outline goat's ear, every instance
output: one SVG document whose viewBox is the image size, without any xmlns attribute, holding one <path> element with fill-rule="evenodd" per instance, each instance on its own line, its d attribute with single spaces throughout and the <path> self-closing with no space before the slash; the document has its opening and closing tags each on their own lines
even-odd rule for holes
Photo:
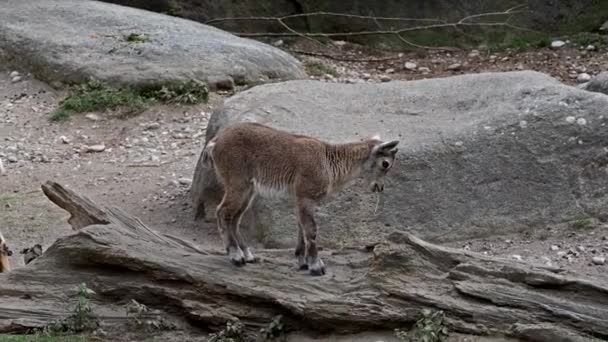
<svg viewBox="0 0 608 342">
<path fill-rule="evenodd" d="M 391 153 L 390 151 L 396 147 L 396 146 L 399 142 L 398 140 L 394 140 L 392 141 L 384 142 L 380 144 L 375 146 L 372 152 L 372 153 L 376 155 L 379 154 L 385 154 Z"/>
</svg>

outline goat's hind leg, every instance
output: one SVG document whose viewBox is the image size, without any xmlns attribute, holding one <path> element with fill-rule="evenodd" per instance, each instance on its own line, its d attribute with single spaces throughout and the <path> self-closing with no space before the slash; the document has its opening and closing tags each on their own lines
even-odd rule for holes
<svg viewBox="0 0 608 342">
<path fill-rule="evenodd" d="M 306 248 L 304 237 L 303 228 L 299 221 L 298 224 L 298 239 L 297 244 L 295 250 L 295 255 L 297 259 L 298 265 L 298 269 L 301 270 L 308 270 L 308 264 L 306 258 L 305 252 Z"/>
<path fill-rule="evenodd" d="M 237 240 L 239 246 L 243 252 L 246 263 L 253 263 L 257 262 L 257 259 L 247 244 L 240 231 L 240 224 L 242 218 L 246 212 L 250 208 L 255 196 L 253 189 L 252 187 L 248 192 L 248 197 L 241 209 L 238 215 L 236 228 L 235 229 L 235 236 Z"/>
</svg>

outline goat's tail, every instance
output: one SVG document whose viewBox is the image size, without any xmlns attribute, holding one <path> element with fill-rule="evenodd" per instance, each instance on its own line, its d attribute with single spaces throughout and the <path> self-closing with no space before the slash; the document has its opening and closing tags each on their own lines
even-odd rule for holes
<svg viewBox="0 0 608 342">
<path fill-rule="evenodd" d="M 215 138 L 212 138 L 207 144 L 204 148 L 203 151 L 202 158 L 203 164 L 211 168 L 213 168 L 214 161 L 213 158 L 213 151 L 215 144 Z"/>
<path fill-rule="evenodd" d="M 199 163 L 197 166 L 197 172 L 195 172 L 195 178 L 193 184 L 197 184 L 198 190 L 193 192 L 193 202 L 195 209 L 195 220 L 205 217 L 205 203 L 206 191 L 210 181 L 215 179 L 215 170 L 213 152 L 215 145 L 215 137 L 207 143 L 203 149 Z M 208 169 L 206 177 L 200 178 L 198 169 L 200 165 Z"/>
</svg>

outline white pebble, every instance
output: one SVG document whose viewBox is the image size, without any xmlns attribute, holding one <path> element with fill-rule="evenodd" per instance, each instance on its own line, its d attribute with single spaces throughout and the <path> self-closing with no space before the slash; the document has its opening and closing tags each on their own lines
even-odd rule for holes
<svg viewBox="0 0 608 342">
<path fill-rule="evenodd" d="M 593 264 L 598 265 L 604 265 L 606 261 L 605 257 L 601 257 L 597 256 L 595 257 L 593 257 L 592 260 Z"/>
<path fill-rule="evenodd" d="M 98 116 L 99 115 L 92 113 L 88 113 L 90 114 L 85 115 L 85 119 L 86 118 L 92 121 L 98 121 L 102 119 Z"/>
<path fill-rule="evenodd" d="M 566 122 L 570 123 L 574 123 L 576 122 L 576 118 L 573 116 L 570 116 L 566 117 Z"/>
<path fill-rule="evenodd" d="M 404 66 L 406 68 L 404 69 L 411 70 L 416 70 L 417 68 L 417 64 L 412 62 L 406 62 Z"/>
<path fill-rule="evenodd" d="M 591 76 L 587 73 L 582 73 L 577 76 L 577 82 L 579 83 L 583 83 L 587 82 L 591 80 Z"/>
<path fill-rule="evenodd" d="M 577 124 L 582 126 L 587 124 L 587 123 L 586 119 L 582 118 L 580 118 L 576 120 L 576 122 Z"/>
<path fill-rule="evenodd" d="M 13 78 L 21 75 L 20 74 L 18 71 L 13 71 L 10 73 L 10 77 Z"/>
<path fill-rule="evenodd" d="M 551 43 L 551 48 L 556 49 L 563 47 L 565 44 L 566 46 L 566 42 L 560 40 L 556 40 Z"/>
</svg>

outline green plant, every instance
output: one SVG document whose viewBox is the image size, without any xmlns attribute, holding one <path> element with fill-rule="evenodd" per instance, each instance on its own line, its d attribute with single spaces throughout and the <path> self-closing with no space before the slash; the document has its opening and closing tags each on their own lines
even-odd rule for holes
<svg viewBox="0 0 608 342">
<path fill-rule="evenodd" d="M 448 334 L 448 329 L 444 325 L 444 319 L 445 317 L 443 311 L 434 311 L 427 309 L 421 311 L 421 316 L 416 323 L 413 329 L 409 332 L 404 331 L 399 329 L 395 329 L 395 335 L 400 341 L 407 342 L 438 342 L 443 341 Z"/>
<path fill-rule="evenodd" d="M 264 341 L 276 341 L 274 340 L 285 341 L 286 339 L 286 328 L 283 322 L 282 316 L 280 315 L 274 317 L 267 327 L 261 329 L 260 332 Z"/>
<path fill-rule="evenodd" d="M 142 34 L 136 33 L 132 33 L 124 37 L 127 42 L 136 43 L 141 43 L 149 41 L 149 38 L 148 38 Z"/>
<path fill-rule="evenodd" d="M 210 334 L 207 342 L 245 342 L 244 333 L 244 327 L 242 323 L 237 319 L 236 320 L 227 322 L 225 328 L 216 333 Z"/>
<path fill-rule="evenodd" d="M 572 228 L 578 229 L 582 229 L 589 228 L 594 225 L 593 224 L 593 220 L 591 217 L 582 215 L 580 216 L 576 217 L 572 220 L 568 222 Z"/>
<path fill-rule="evenodd" d="M 168 103 L 172 103 L 193 104 L 207 101 L 208 99 L 209 89 L 205 83 L 195 80 L 188 80 L 188 81 L 162 86 L 161 88 L 152 92 L 150 96 Z"/>
<path fill-rule="evenodd" d="M 72 314 L 63 321 L 59 326 L 63 331 L 74 332 L 79 332 L 91 330 L 97 328 L 98 324 L 97 319 L 93 316 L 89 298 L 89 294 L 91 290 L 87 288 L 86 283 L 81 283 L 78 287 L 76 302 L 72 310 Z"/>
<path fill-rule="evenodd" d="M 316 60 L 307 60 L 304 64 L 309 74 L 313 76 L 324 76 L 322 75 L 328 74 L 335 77 L 337 76 L 337 72 L 333 67 Z"/>
<path fill-rule="evenodd" d="M 133 299 L 126 306 L 126 315 L 129 320 L 134 323 L 135 326 L 139 328 L 150 329 L 150 328 L 160 330 L 173 330 L 176 328 L 175 325 L 165 320 L 159 312 L 153 312 L 144 304 L 139 303 Z"/>
</svg>

